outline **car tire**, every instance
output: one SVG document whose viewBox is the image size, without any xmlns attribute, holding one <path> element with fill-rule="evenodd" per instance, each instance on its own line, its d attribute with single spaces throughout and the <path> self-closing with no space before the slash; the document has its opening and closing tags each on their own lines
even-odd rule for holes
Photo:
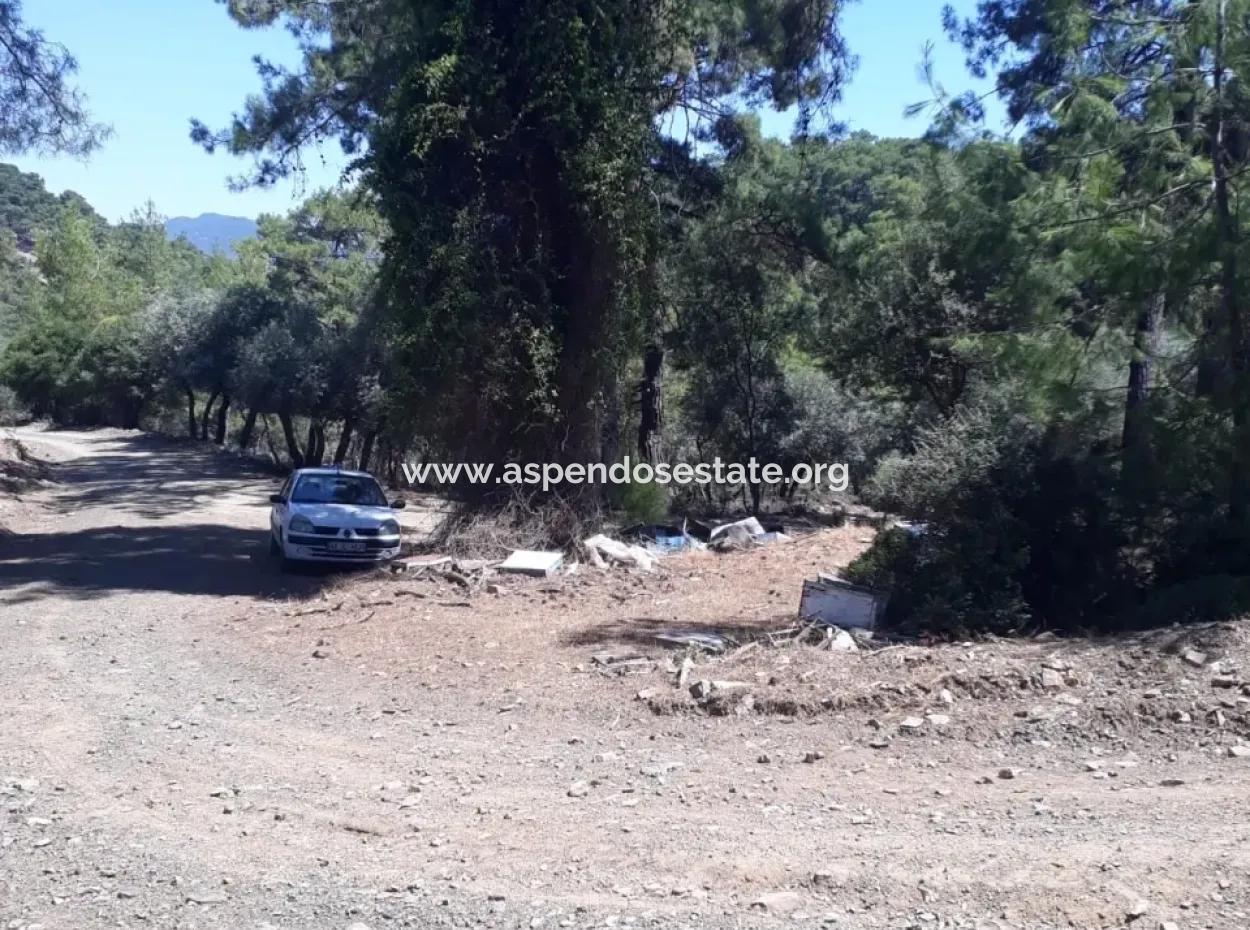
<svg viewBox="0 0 1250 930">
<path fill-rule="evenodd" d="M 282 555 L 282 548 L 275 536 L 271 533 L 269 540 L 269 556 L 274 557 Z"/>
</svg>

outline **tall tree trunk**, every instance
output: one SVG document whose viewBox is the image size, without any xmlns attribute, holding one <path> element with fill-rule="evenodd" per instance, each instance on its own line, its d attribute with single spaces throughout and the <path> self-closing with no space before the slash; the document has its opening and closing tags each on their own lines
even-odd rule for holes
<svg viewBox="0 0 1250 930">
<path fill-rule="evenodd" d="M 240 449 L 246 450 L 250 447 L 255 426 L 259 411 L 254 404 L 247 412 L 243 425 L 237 437 L 237 444 Z"/>
<path fill-rule="evenodd" d="M 267 447 L 272 460 L 275 465 L 281 465 L 283 462 L 283 458 L 274 445 L 273 436 L 273 432 L 268 414 L 261 415 L 261 421 L 263 426 L 261 439 Z"/>
<path fill-rule="evenodd" d="M 563 341 L 558 364 L 558 404 L 562 420 L 558 448 L 550 449 L 551 460 L 566 463 L 597 462 L 602 448 L 602 417 L 607 390 L 614 390 L 612 336 L 617 306 L 614 286 L 618 262 L 613 231 L 601 220 L 586 220 L 565 191 L 556 196 L 562 201 L 554 219 L 560 229 L 556 236 L 564 240 L 557 248 L 566 261 L 568 276 L 557 301 L 565 310 Z M 570 489 L 588 507 L 597 505 L 603 490 L 587 483 Z"/>
<path fill-rule="evenodd" d="M 194 440 L 197 435 L 197 419 L 195 393 L 193 389 L 189 387 L 185 389 L 188 402 L 188 434 L 189 438 Z"/>
<path fill-rule="evenodd" d="M 304 466 L 304 457 L 301 451 L 295 432 L 291 414 L 286 411 L 281 411 L 277 414 L 281 426 L 291 462 L 293 468 L 300 468 Z"/>
<path fill-rule="evenodd" d="M 364 435 L 358 466 L 359 470 L 364 471 L 369 470 L 377 434 L 376 429 L 370 429 Z"/>
<path fill-rule="evenodd" d="M 214 390 L 210 395 L 209 399 L 202 413 L 200 426 L 199 437 L 202 441 L 206 441 L 208 436 L 210 417 L 214 404 L 219 395 L 219 391 Z"/>
<path fill-rule="evenodd" d="M 348 418 L 344 420 L 341 433 L 334 453 L 333 464 L 338 465 L 342 465 L 346 459 L 349 451 L 354 428 L 354 419 Z"/>
<path fill-rule="evenodd" d="M 138 429 L 140 425 L 141 416 L 146 403 L 146 399 L 140 398 L 127 403 L 123 416 L 123 428 L 128 429 Z"/>
<path fill-rule="evenodd" d="M 662 372 L 664 356 L 662 348 L 657 345 L 650 345 L 644 353 L 644 374 L 638 390 L 639 400 L 638 453 L 640 460 L 655 465 L 660 460 L 661 454 L 659 439 L 662 426 Z"/>
<path fill-rule="evenodd" d="M 1165 296 L 1161 291 L 1149 298 L 1138 314 L 1135 327 L 1132 358 L 1130 362 L 1122 436 L 1122 448 L 1127 455 L 1136 458 L 1146 451 L 1147 436 L 1145 430 L 1147 420 L 1146 407 L 1151 387 L 1153 360 L 1157 353 Z"/>
<path fill-rule="evenodd" d="M 1220 288 L 1219 311 L 1228 328 L 1229 367 L 1231 372 L 1230 397 L 1233 421 L 1233 446 L 1230 465 L 1229 516 L 1235 527 L 1245 527 L 1250 510 L 1250 487 L 1247 482 L 1250 459 L 1250 414 L 1247 408 L 1250 398 L 1247 388 L 1248 363 L 1245 324 L 1237 290 L 1237 257 L 1238 233 L 1230 204 L 1228 171 L 1230 162 L 1227 133 L 1227 103 L 1225 95 L 1225 42 L 1227 23 L 1227 0 L 1219 0 L 1212 78 L 1217 120 L 1212 149 L 1217 240 L 1220 259 Z"/>
<path fill-rule="evenodd" d="M 314 467 L 322 464 L 324 457 L 324 427 L 320 420 L 314 418 L 310 420 L 304 456 L 305 465 Z"/>
<path fill-rule="evenodd" d="M 225 441 L 227 424 L 228 413 L 231 401 L 229 393 L 225 393 L 222 397 L 220 405 L 217 412 L 216 425 L 214 440 L 217 445 L 223 445 Z"/>
</svg>

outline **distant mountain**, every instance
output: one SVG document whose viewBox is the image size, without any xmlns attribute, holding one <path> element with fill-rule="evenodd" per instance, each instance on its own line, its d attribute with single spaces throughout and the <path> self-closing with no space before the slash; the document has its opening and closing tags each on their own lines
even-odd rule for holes
<svg viewBox="0 0 1250 930">
<path fill-rule="evenodd" d="M 172 240 L 182 236 L 201 251 L 210 254 L 219 251 L 228 256 L 234 256 L 234 243 L 254 237 L 257 230 L 257 223 L 249 218 L 206 213 L 194 218 L 178 217 L 167 220 L 165 226 L 167 237 Z"/>
</svg>

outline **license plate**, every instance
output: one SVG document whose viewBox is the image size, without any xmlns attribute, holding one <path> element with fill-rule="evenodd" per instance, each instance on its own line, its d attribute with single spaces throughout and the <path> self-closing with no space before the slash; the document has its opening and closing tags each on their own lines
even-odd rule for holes
<svg viewBox="0 0 1250 930">
<path fill-rule="evenodd" d="M 330 551 L 349 552 L 364 552 L 366 548 L 365 542 L 345 541 L 329 541 L 327 547 Z"/>
</svg>

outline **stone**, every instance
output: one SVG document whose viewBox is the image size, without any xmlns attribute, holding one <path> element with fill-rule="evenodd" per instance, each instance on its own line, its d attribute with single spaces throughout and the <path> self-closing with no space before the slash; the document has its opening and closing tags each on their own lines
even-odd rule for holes
<svg viewBox="0 0 1250 930">
<path fill-rule="evenodd" d="M 951 721 L 951 717 L 946 714 L 931 713 L 926 715 L 926 720 L 931 724 L 935 726 L 947 726 Z"/>
<path fill-rule="evenodd" d="M 811 764 L 821 760 L 824 758 L 824 753 L 820 751 L 808 751 L 804 756 L 803 761 L 804 763 Z"/>
<path fill-rule="evenodd" d="M 705 701 L 715 696 L 728 693 L 747 690 L 750 686 L 748 682 L 726 681 L 716 680 L 712 681 L 701 679 L 690 686 L 690 693 L 696 700 Z"/>
<path fill-rule="evenodd" d="M 1217 675 L 1212 677 L 1210 683 L 1214 688 L 1230 689 L 1236 688 L 1242 683 L 1238 677 L 1231 675 Z"/>
<path fill-rule="evenodd" d="M 1049 668 L 1043 668 L 1041 674 L 1041 684 L 1044 689 L 1059 689 L 1064 687 L 1065 683 L 1064 677 L 1059 671 Z"/>
<path fill-rule="evenodd" d="M 225 894 L 214 892 L 196 892 L 186 894 L 186 902 L 193 903 L 199 905 L 204 905 L 221 904 L 226 902 L 227 898 Z"/>
<path fill-rule="evenodd" d="M 845 630 L 838 628 L 833 628 L 828 643 L 828 648 L 832 651 L 848 652 L 855 653 L 859 651 L 859 647 L 854 638 Z"/>
<path fill-rule="evenodd" d="M 1227 752 L 1227 756 L 1234 758 L 1250 758 L 1250 746 L 1243 745 L 1229 746 Z"/>
<path fill-rule="evenodd" d="M 1205 665 L 1208 657 L 1205 653 L 1194 649 L 1190 649 L 1184 652 L 1181 657 L 1184 662 L 1194 667 L 1201 667 Z"/>
<path fill-rule="evenodd" d="M 788 915 L 799 911 L 803 905 L 803 899 L 798 893 L 789 891 L 778 891 L 763 894 L 750 903 L 752 908 L 776 915 Z"/>
<path fill-rule="evenodd" d="M 1003 768 L 998 771 L 997 776 L 999 779 L 1006 780 L 1012 780 L 1016 778 L 1019 773 L 1017 769 L 1013 768 Z"/>
<path fill-rule="evenodd" d="M 312 653 L 312 657 L 316 659 L 324 659 L 329 657 L 329 652 L 323 649 L 317 648 Z"/>
<path fill-rule="evenodd" d="M 569 788 L 566 795 L 571 798 L 584 798 L 590 793 L 590 787 L 588 783 L 583 781 L 579 781 L 573 783 Z"/>
<path fill-rule="evenodd" d="M 911 716 L 902 720 L 899 725 L 901 729 L 908 730 L 914 730 L 922 728 L 924 724 L 924 720 L 921 717 Z"/>
</svg>

